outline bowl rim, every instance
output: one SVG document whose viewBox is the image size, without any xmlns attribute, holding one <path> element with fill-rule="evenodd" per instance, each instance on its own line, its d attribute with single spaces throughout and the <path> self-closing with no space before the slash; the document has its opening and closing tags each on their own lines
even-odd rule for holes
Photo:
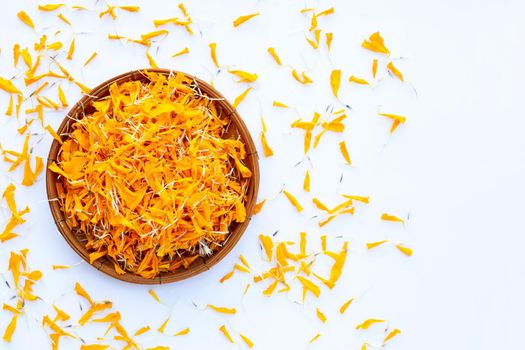
<svg viewBox="0 0 525 350">
<path fill-rule="evenodd" d="M 252 172 L 252 176 L 249 180 L 246 196 L 246 220 L 241 223 L 236 223 L 222 247 L 208 257 L 199 257 L 186 268 L 181 268 L 172 272 L 162 273 L 151 279 L 146 278 L 129 272 L 121 275 L 117 274 L 109 258 L 105 257 L 99 259 L 90 264 L 88 251 L 75 235 L 67 224 L 57 199 L 56 182 L 58 175 L 49 170 L 49 166 L 56 160 L 61 144 L 53 138 L 47 158 L 46 175 L 46 189 L 50 210 L 58 230 L 69 245 L 78 255 L 90 265 L 107 275 L 122 281 L 138 284 L 165 284 L 183 280 L 197 275 L 208 270 L 228 255 L 243 235 L 251 220 L 256 202 L 259 187 L 260 175 L 257 151 L 249 130 L 238 112 L 221 93 L 208 83 L 192 75 L 176 70 L 160 68 L 146 68 L 126 72 L 111 78 L 100 84 L 82 97 L 67 113 L 56 132 L 62 138 L 62 132 L 68 129 L 71 116 L 75 116 L 93 101 L 106 95 L 100 95 L 109 89 L 110 84 L 148 78 L 144 72 L 153 72 L 167 75 L 180 73 L 191 79 L 209 96 L 216 99 L 222 110 L 227 112 L 227 118 L 230 118 L 245 145 L 246 151 L 245 164 Z"/>
</svg>

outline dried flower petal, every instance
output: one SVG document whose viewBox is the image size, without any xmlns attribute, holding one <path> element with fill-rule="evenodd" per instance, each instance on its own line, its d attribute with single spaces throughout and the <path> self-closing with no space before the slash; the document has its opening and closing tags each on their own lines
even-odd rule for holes
<svg viewBox="0 0 525 350">
<path fill-rule="evenodd" d="M 303 183 L 303 188 L 306 192 L 310 192 L 310 176 L 308 170 L 307 170 L 305 174 L 304 180 Z"/>
<path fill-rule="evenodd" d="M 312 338 L 310 339 L 309 344 L 310 344 L 317 340 L 321 335 L 319 332 L 318 334 L 317 334 Z"/>
<path fill-rule="evenodd" d="M 233 26 L 236 27 L 253 18 L 259 15 L 259 12 L 255 13 L 246 15 L 239 16 L 238 18 L 233 21 Z"/>
<path fill-rule="evenodd" d="M 378 65 L 378 61 L 377 59 L 373 59 L 372 66 L 372 75 L 375 80 L 377 72 Z"/>
<path fill-rule="evenodd" d="M 211 43 L 209 44 L 210 50 L 210 52 L 212 60 L 217 68 L 219 68 L 219 66 L 216 54 L 216 43 Z"/>
<path fill-rule="evenodd" d="M 3 79 L 5 78 L 0 77 L 0 89 L 1 89 L 9 93 L 21 94 L 21 91 L 17 89 L 14 85 L 11 80 Z"/>
<path fill-rule="evenodd" d="M 331 45 L 333 38 L 333 33 L 329 32 L 331 33 L 325 33 L 326 41 L 326 43 L 328 51 L 330 51 L 331 47 Z"/>
<path fill-rule="evenodd" d="M 150 289 L 148 292 L 157 302 L 161 303 L 160 299 L 157 295 L 154 290 Z"/>
<path fill-rule="evenodd" d="M 386 47 L 384 44 L 384 41 L 379 32 L 378 32 L 371 34 L 368 41 L 366 40 L 363 41 L 362 46 L 364 48 L 377 53 L 381 53 L 387 55 L 391 54 L 390 53 L 390 52 Z"/>
<path fill-rule="evenodd" d="M 236 82 L 253 82 L 257 80 L 258 76 L 258 75 L 254 73 L 250 73 L 245 71 L 239 70 L 232 70 L 228 69 L 228 72 L 235 75 L 241 79 Z"/>
<path fill-rule="evenodd" d="M 348 165 L 351 165 L 351 160 L 348 151 L 346 147 L 346 145 L 345 141 L 341 141 L 339 144 L 339 146 L 341 153 L 343 156 L 345 160 Z"/>
<path fill-rule="evenodd" d="M 235 343 L 233 339 L 227 329 L 225 325 L 222 325 L 219 329 L 221 332 L 231 343 Z"/>
<path fill-rule="evenodd" d="M 190 328 L 186 328 L 174 334 L 174 336 L 179 336 L 186 335 L 190 333 Z"/>
<path fill-rule="evenodd" d="M 319 319 L 322 323 L 326 323 L 327 319 L 324 313 L 318 308 L 316 308 L 316 314 Z"/>
<path fill-rule="evenodd" d="M 272 57 L 278 65 L 282 65 L 281 59 L 280 58 L 277 54 L 274 48 L 273 47 L 269 47 L 267 50 L 268 52 Z"/>
<path fill-rule="evenodd" d="M 232 106 L 234 107 L 232 108 L 237 108 L 237 107 L 245 98 L 252 88 L 250 87 L 248 88 L 238 96 L 236 97 Z"/>
<path fill-rule="evenodd" d="M 177 57 L 182 55 L 187 54 L 189 53 L 189 49 L 190 48 L 186 47 L 185 48 L 178 52 L 172 55 L 172 57 Z"/>
<path fill-rule="evenodd" d="M 17 13 L 17 17 L 25 24 L 30 27 L 34 30 L 35 28 L 34 24 L 32 20 L 26 12 L 22 11 L 21 11 Z"/>
<path fill-rule="evenodd" d="M 364 85 L 369 85 L 368 81 L 367 81 L 364 79 L 356 77 L 352 75 L 349 79 L 349 81 L 357 84 Z"/>
<path fill-rule="evenodd" d="M 408 256 L 411 256 L 413 254 L 413 250 L 411 248 L 404 246 L 400 244 L 395 244 L 396 248 L 404 254 Z"/>
<path fill-rule="evenodd" d="M 303 208 L 295 197 L 290 193 L 285 190 L 283 192 L 290 202 L 297 210 L 299 212 L 300 212 L 304 209 Z"/>
<path fill-rule="evenodd" d="M 332 91 L 335 97 L 338 97 L 339 85 L 340 87 L 341 70 L 332 70 L 330 78 L 330 82 L 332 90 Z"/>
<path fill-rule="evenodd" d="M 254 344 L 249 338 L 242 334 L 238 334 L 248 347 L 249 348 L 253 348 Z"/>
<path fill-rule="evenodd" d="M 394 329 L 386 335 L 383 341 L 383 343 L 385 343 L 396 336 L 397 335 L 401 333 L 402 332 L 398 329 L 396 328 Z"/>
<path fill-rule="evenodd" d="M 3 338 L 6 342 L 10 343 L 12 338 L 12 336 L 16 328 L 17 321 L 18 315 L 17 316 L 16 314 L 12 316 L 11 320 L 6 329 L 4 333 Z"/>
<path fill-rule="evenodd" d="M 403 220 L 398 217 L 394 215 L 386 214 L 388 213 L 383 213 L 381 216 L 381 220 L 395 222 L 403 223 L 404 225 L 404 220 Z"/>
<path fill-rule="evenodd" d="M 365 330 L 369 328 L 373 324 L 385 322 L 385 320 L 379 319 L 367 319 L 362 323 L 357 325 L 356 328 L 357 330 L 361 329 Z"/>
<path fill-rule="evenodd" d="M 273 106 L 275 107 L 284 108 L 288 108 L 288 105 L 285 104 L 281 102 L 277 101 L 273 101 Z"/>
<path fill-rule="evenodd" d="M 219 313 L 228 314 L 236 314 L 237 311 L 236 308 L 233 308 L 221 307 L 210 304 L 207 304 L 207 307 Z"/>
<path fill-rule="evenodd" d="M 263 149 L 263 154 L 264 152 L 265 157 L 269 157 L 274 155 L 274 153 L 272 149 L 270 147 L 267 142 L 266 137 L 264 132 L 261 132 L 261 141 Z"/>
<path fill-rule="evenodd" d="M 387 65 L 387 67 L 391 73 L 395 75 L 397 77 L 402 81 L 404 81 L 402 73 L 394 66 L 392 62 L 389 62 Z"/>
<path fill-rule="evenodd" d="M 372 249 L 383 244 L 388 242 L 388 240 L 383 240 L 379 241 L 366 243 L 366 246 L 368 250 Z"/>
<path fill-rule="evenodd" d="M 354 298 L 351 298 L 342 305 L 339 310 L 340 314 L 344 314 L 346 310 L 351 304 L 354 300 Z"/>
</svg>

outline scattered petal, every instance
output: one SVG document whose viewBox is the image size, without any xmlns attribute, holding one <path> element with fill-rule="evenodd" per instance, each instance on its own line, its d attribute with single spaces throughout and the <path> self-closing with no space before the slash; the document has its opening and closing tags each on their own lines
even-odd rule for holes
<svg viewBox="0 0 525 350">
<path fill-rule="evenodd" d="M 233 26 L 236 27 L 255 17 L 259 15 L 259 12 L 255 13 L 246 15 L 239 16 L 238 18 L 233 21 Z"/>
<path fill-rule="evenodd" d="M 290 193 L 284 190 L 283 192 L 290 202 L 297 210 L 299 212 L 300 212 L 304 209 L 303 208 L 295 197 Z"/>
<path fill-rule="evenodd" d="M 385 320 L 379 319 L 367 319 L 362 323 L 357 325 L 356 328 L 357 330 L 361 329 L 365 330 L 367 329 L 374 324 L 379 323 L 385 322 Z"/>
<path fill-rule="evenodd" d="M 227 329 L 225 325 L 222 325 L 219 329 L 222 333 L 231 343 L 235 343 Z"/>
<path fill-rule="evenodd" d="M 411 256 L 413 254 L 413 250 L 411 248 L 404 246 L 400 244 L 395 244 L 396 248 L 404 254 L 408 256 Z"/>
<path fill-rule="evenodd" d="M 351 298 L 342 305 L 339 310 L 340 314 L 344 314 L 347 309 L 351 304 L 354 300 L 354 298 Z"/>
<path fill-rule="evenodd" d="M 35 28 L 34 24 L 32 20 L 26 12 L 22 11 L 21 11 L 17 13 L 18 18 L 25 24 L 30 27 L 34 30 Z"/>
<path fill-rule="evenodd" d="M 388 213 L 383 213 L 381 216 L 381 220 L 386 221 L 394 222 L 405 223 L 404 220 L 403 220 L 398 217 L 394 215 L 386 214 Z"/>
<path fill-rule="evenodd" d="M 335 97 L 338 97 L 339 85 L 340 87 L 341 70 L 332 70 L 330 78 L 330 82 L 332 90 L 332 91 Z"/>
<path fill-rule="evenodd" d="M 389 62 L 387 65 L 387 67 L 391 73 L 395 75 L 397 77 L 402 81 L 404 81 L 404 79 L 402 73 L 394 66 L 392 62 Z"/>
</svg>

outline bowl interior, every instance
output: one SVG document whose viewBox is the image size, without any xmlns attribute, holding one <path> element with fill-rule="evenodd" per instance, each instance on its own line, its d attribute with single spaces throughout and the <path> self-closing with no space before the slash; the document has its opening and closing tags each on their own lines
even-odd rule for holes
<svg viewBox="0 0 525 350">
<path fill-rule="evenodd" d="M 187 268 L 180 268 L 173 272 L 165 272 L 152 279 L 148 279 L 128 272 L 122 275 L 116 273 L 112 263 L 106 256 L 97 260 L 91 265 L 99 270 L 113 277 L 127 282 L 143 284 L 162 284 L 186 279 L 209 269 L 227 255 L 239 240 L 249 223 L 252 215 L 257 195 L 259 183 L 259 175 L 258 158 L 255 146 L 247 128 L 239 114 L 221 94 L 207 83 L 193 76 L 183 73 L 193 79 L 195 83 L 203 93 L 211 98 L 216 99 L 217 111 L 231 120 L 226 133 L 226 137 L 239 138 L 244 142 L 247 155 L 244 161 L 253 174 L 249 181 L 246 196 L 246 221 L 242 223 L 233 222 L 230 228 L 230 234 L 221 248 L 208 257 L 199 257 Z M 155 72 L 167 75 L 179 72 L 163 69 L 147 69 L 129 72 L 113 78 L 101 84 L 77 102 L 64 119 L 57 132 L 65 140 L 71 124 L 77 119 L 94 112 L 92 101 L 109 95 L 109 88 L 111 84 L 139 80 L 147 82 L 148 78 L 143 71 Z M 46 174 L 46 186 L 50 208 L 58 229 L 68 243 L 85 261 L 89 263 L 89 253 L 84 244 L 86 240 L 84 233 L 74 229 L 66 218 L 60 207 L 57 193 L 56 184 L 58 175 L 47 169 Z M 47 162 L 48 166 L 57 160 L 60 148 L 60 144 L 53 139 Z"/>
</svg>

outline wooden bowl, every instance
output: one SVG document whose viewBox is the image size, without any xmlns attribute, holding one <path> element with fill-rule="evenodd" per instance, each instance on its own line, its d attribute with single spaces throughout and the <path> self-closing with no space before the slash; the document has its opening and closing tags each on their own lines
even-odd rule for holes
<svg viewBox="0 0 525 350">
<path fill-rule="evenodd" d="M 224 96 L 207 83 L 193 76 L 183 73 L 197 84 L 203 93 L 216 100 L 217 111 L 230 118 L 231 122 L 227 133 L 228 137 L 239 137 L 245 144 L 247 156 L 245 160 L 246 166 L 251 170 L 253 175 L 249 180 L 246 196 L 246 221 L 242 223 L 233 223 L 230 227 L 230 234 L 223 246 L 208 257 L 199 257 L 187 268 L 182 267 L 172 272 L 165 272 L 152 279 L 148 279 L 138 275 L 128 272 L 122 275 L 117 274 L 111 261 L 106 256 L 97 260 L 91 265 L 110 276 L 123 281 L 140 284 L 163 284 L 182 280 L 196 275 L 209 269 L 225 257 L 232 249 L 239 240 L 249 224 L 257 197 L 260 176 L 258 162 L 258 157 L 255 146 L 248 130 L 239 114 L 224 97 Z M 149 80 L 143 71 L 150 71 L 167 75 L 180 72 L 164 69 L 149 69 L 133 71 L 119 75 L 103 83 L 79 100 L 69 112 L 57 130 L 58 135 L 65 140 L 73 118 L 81 118 L 86 114 L 90 114 L 94 110 L 91 104 L 94 100 L 107 96 L 110 84 L 141 80 Z M 74 251 L 89 263 L 89 253 L 84 244 L 86 239 L 84 233 L 75 231 L 61 210 L 56 188 L 57 174 L 47 169 L 46 174 L 46 186 L 51 212 L 59 231 Z M 53 139 L 47 162 L 47 166 L 57 161 L 60 145 L 57 141 Z"/>
</svg>

